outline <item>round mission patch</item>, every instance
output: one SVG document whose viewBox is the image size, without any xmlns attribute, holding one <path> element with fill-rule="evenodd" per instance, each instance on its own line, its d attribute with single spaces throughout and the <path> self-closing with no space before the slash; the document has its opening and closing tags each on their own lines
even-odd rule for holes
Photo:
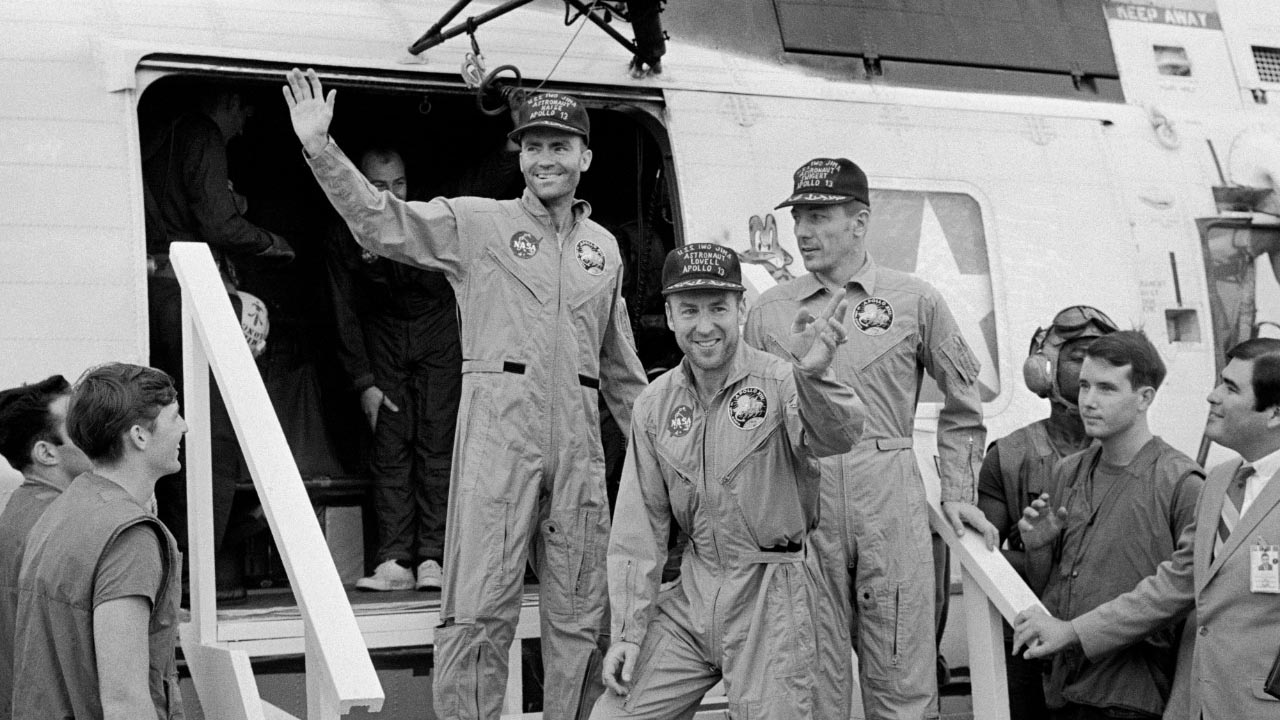
<svg viewBox="0 0 1280 720">
<path fill-rule="evenodd" d="M 759 426 L 763 423 L 768 411 L 768 403 L 765 393 L 758 387 L 744 387 L 733 394 L 730 399 L 727 408 L 728 415 L 732 423 L 741 430 L 752 430 Z"/>
<path fill-rule="evenodd" d="M 668 419 L 668 428 L 671 435 L 677 437 L 682 437 L 690 432 L 692 425 L 693 410 L 690 406 L 682 404 L 674 408 L 671 412 Z"/>
<path fill-rule="evenodd" d="M 526 260 L 535 256 L 539 250 L 540 239 L 526 231 L 518 231 L 510 238 L 510 247 L 512 252 L 516 257 Z"/>
<path fill-rule="evenodd" d="M 596 276 L 603 274 L 606 268 L 605 256 L 600 247 L 591 240 L 582 239 L 577 242 L 576 249 L 577 258 L 581 266 L 588 274 Z"/>
<path fill-rule="evenodd" d="M 853 321 L 857 328 L 866 335 L 877 336 L 887 332 L 892 326 L 894 319 L 894 310 L 888 301 L 878 297 L 868 297 L 857 304 L 853 311 Z"/>
</svg>

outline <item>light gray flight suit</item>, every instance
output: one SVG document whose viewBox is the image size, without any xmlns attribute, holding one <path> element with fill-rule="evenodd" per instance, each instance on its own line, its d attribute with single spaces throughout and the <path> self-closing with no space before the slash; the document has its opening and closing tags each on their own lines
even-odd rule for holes
<svg viewBox="0 0 1280 720">
<path fill-rule="evenodd" d="M 462 392 L 454 449 L 445 542 L 441 624 L 436 633 L 435 710 L 442 718 L 498 718 L 505 693 L 509 650 L 519 616 L 526 558 L 532 549 L 540 580 L 541 633 L 545 673 L 544 718 L 574 718 L 602 692 L 599 645 L 607 643 L 606 548 L 610 525 L 598 415 L 598 390 L 623 431 L 629 427 L 632 403 L 646 384 L 621 295 L 622 262 L 613 236 L 589 219 L 590 205 L 580 200 L 573 205 L 574 222 L 561 241 L 543 204 L 527 189 L 521 199 L 500 201 L 470 197 L 406 203 L 376 190 L 332 142 L 308 164 L 362 247 L 393 260 L 444 273 L 455 291 L 461 320 Z"/>
<path fill-rule="evenodd" d="M 850 386 L 837 382 L 829 371 L 817 378 L 793 369 L 792 365 L 740 342 L 724 385 L 708 407 L 702 406 L 686 360 L 654 382 L 637 400 L 608 555 L 614 641 L 634 642 L 641 647 L 629 695 L 603 694 L 591 718 L 641 718 L 661 720 L 687 716 L 708 689 L 724 678 L 731 717 L 741 720 L 831 718 L 813 695 L 819 686 L 814 621 L 831 602 L 819 563 L 806 541 L 818 518 L 819 456 L 840 454 L 852 447 L 861 433 L 864 408 Z M 689 535 L 678 586 L 658 597 L 672 519 Z"/>
<path fill-rule="evenodd" d="M 856 640 L 863 704 L 867 719 L 937 717 L 934 571 L 925 488 L 912 449 L 916 406 L 924 371 L 935 379 L 945 397 L 936 426 L 943 501 L 974 502 L 975 482 L 986 440 L 978 382 L 979 366 L 940 293 L 928 283 L 909 274 L 877 266 L 870 257 L 849 282 L 848 342 L 838 348 L 832 370 L 837 378 L 852 385 L 868 408 L 863 440 L 849 453 L 822 461 L 822 521 L 812 537 L 841 615 L 823 619 L 820 648 L 827 687 L 832 696 L 844 695 L 847 708 L 851 673 L 849 639 L 851 631 Z M 753 346 L 779 353 L 800 306 L 817 316 L 830 300 L 830 294 L 811 273 L 765 291 L 749 312 L 742 337 Z"/>
</svg>

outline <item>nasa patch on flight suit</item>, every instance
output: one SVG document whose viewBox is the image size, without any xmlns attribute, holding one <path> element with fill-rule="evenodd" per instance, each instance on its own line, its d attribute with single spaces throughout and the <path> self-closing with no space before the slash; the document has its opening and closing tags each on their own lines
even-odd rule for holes
<svg viewBox="0 0 1280 720">
<path fill-rule="evenodd" d="M 857 304 L 853 311 L 853 320 L 855 325 L 862 333 L 872 336 L 877 336 L 886 332 L 891 328 L 894 318 L 894 311 L 891 304 L 887 300 L 877 297 L 868 297 Z"/>
<path fill-rule="evenodd" d="M 523 260 L 529 259 L 535 256 L 539 250 L 540 239 L 526 231 L 517 231 L 511 238 L 509 243 L 512 253 L 517 257 Z"/>
<path fill-rule="evenodd" d="M 600 247 L 592 241 L 587 239 L 580 239 L 576 245 L 576 254 L 578 261 L 586 273 L 595 276 L 602 275 L 606 268 L 605 256 Z"/>
<path fill-rule="evenodd" d="M 669 433 L 675 437 L 682 437 L 691 431 L 693 412 L 692 407 L 682 404 L 675 407 L 671 412 L 668 418 L 667 422 Z"/>
<path fill-rule="evenodd" d="M 1280 545 L 1265 544 L 1261 537 L 1250 547 L 1250 590 L 1254 593 L 1280 594 Z"/>
<path fill-rule="evenodd" d="M 726 409 L 729 418 L 736 427 L 742 430 L 751 430 L 757 428 L 764 422 L 768 409 L 768 403 L 765 393 L 759 387 L 745 387 L 732 394 Z"/>
</svg>

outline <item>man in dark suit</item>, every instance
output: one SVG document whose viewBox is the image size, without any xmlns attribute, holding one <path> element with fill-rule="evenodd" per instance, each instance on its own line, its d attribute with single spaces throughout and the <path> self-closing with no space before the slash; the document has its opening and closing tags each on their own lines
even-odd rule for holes
<svg viewBox="0 0 1280 720">
<path fill-rule="evenodd" d="M 1212 469 L 1197 505 L 1196 521 L 1184 531 L 1175 554 L 1133 590 L 1069 622 L 1057 620 L 1036 609 L 1024 610 L 1016 621 L 1014 651 L 1027 644 L 1026 658 L 1043 657 L 1078 644 L 1091 659 L 1127 646 L 1192 610 L 1196 623 L 1188 623 L 1182 642 L 1171 701 L 1165 713 L 1166 720 L 1260 720 L 1280 717 L 1280 701 L 1264 692 L 1265 679 L 1280 646 L 1280 587 L 1258 568 L 1256 554 L 1280 541 L 1280 431 L 1280 339 L 1252 339 L 1232 348 L 1219 382 L 1208 398 L 1210 410 L 1206 436 L 1241 455 Z"/>
</svg>

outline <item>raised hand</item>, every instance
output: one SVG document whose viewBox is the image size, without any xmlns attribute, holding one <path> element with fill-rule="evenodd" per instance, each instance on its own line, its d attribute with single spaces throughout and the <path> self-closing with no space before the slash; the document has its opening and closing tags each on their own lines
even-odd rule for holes
<svg viewBox="0 0 1280 720">
<path fill-rule="evenodd" d="M 1037 550 L 1056 540 L 1065 525 L 1067 510 L 1064 506 L 1053 511 L 1050 506 L 1050 494 L 1043 493 L 1024 510 L 1018 526 L 1024 546 L 1029 550 Z"/>
<path fill-rule="evenodd" d="M 293 128 L 307 153 L 314 156 L 323 150 L 328 141 L 328 130 L 333 118 L 336 90 L 330 90 L 326 99 L 320 80 L 313 69 L 309 69 L 304 73 L 295 67 L 286 76 L 287 83 L 282 89 L 288 107 Z"/>
<path fill-rule="evenodd" d="M 795 364 L 801 371 L 814 375 L 820 375 L 829 367 L 835 356 L 836 348 L 848 341 L 848 333 L 843 324 L 848 307 L 847 289 L 834 296 L 817 318 L 806 309 L 801 307 L 793 322 L 789 345 L 795 358 Z"/>
</svg>

